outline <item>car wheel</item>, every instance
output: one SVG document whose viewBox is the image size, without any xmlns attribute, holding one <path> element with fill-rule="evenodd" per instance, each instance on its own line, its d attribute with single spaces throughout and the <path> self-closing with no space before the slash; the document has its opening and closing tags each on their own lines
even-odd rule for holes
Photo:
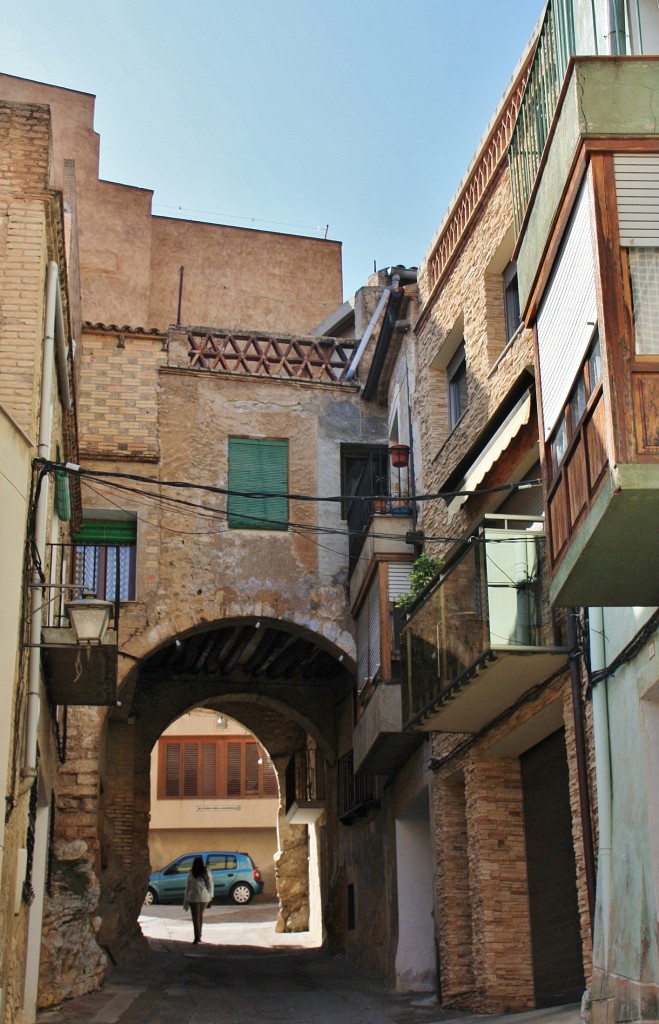
<svg viewBox="0 0 659 1024">
<path fill-rule="evenodd" d="M 231 900 L 235 903 L 241 905 L 246 905 L 253 899 L 253 892 L 250 886 L 246 883 L 236 883 L 232 888 L 230 894 Z"/>
<path fill-rule="evenodd" d="M 155 890 L 149 887 L 144 900 L 144 904 L 149 906 L 158 903 L 158 899 Z"/>
</svg>

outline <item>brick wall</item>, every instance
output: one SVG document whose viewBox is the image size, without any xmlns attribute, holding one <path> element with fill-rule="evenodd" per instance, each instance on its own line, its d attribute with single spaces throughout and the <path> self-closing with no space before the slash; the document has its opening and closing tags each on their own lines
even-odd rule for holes
<svg viewBox="0 0 659 1024">
<path fill-rule="evenodd" d="M 35 437 L 38 412 L 39 367 L 43 328 L 44 285 L 47 259 L 48 217 L 47 208 L 52 200 L 48 192 L 50 121 L 48 108 L 0 102 L 0 367 L 0 401 L 29 436 Z"/>
<path fill-rule="evenodd" d="M 472 761 L 465 769 L 470 878 L 474 936 L 474 970 L 477 994 L 471 1005 L 471 1009 L 499 1013 L 533 1007 L 534 999 L 528 905 L 521 774 L 519 759 Z"/>
<path fill-rule="evenodd" d="M 81 457 L 89 459 L 106 458 L 155 461 L 158 454 L 157 421 L 157 391 L 158 369 L 166 360 L 161 336 L 125 334 L 120 332 L 84 331 L 80 354 L 78 417 L 81 440 Z"/>
</svg>

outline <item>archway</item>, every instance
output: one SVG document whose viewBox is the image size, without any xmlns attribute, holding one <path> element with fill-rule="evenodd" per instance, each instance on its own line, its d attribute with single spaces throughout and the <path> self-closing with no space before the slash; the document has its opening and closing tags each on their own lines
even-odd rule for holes
<svg viewBox="0 0 659 1024">
<path fill-rule="evenodd" d="M 336 707 L 351 692 L 352 680 L 345 655 L 317 635 L 294 624 L 254 616 L 203 624 L 171 639 L 134 666 L 121 688 L 121 706 L 109 712 L 105 732 L 105 754 L 101 770 L 104 809 L 102 825 L 100 922 L 97 939 L 115 961 L 142 951 L 144 943 L 137 922 L 149 874 L 148 831 L 150 800 L 150 752 L 167 725 L 191 707 L 209 707 L 240 721 L 267 748 L 281 780 L 294 753 L 315 746 L 330 765 L 336 758 Z M 299 876 L 299 859 L 308 860 L 308 850 L 293 839 L 283 843 L 277 867 L 280 898 L 288 876 Z M 303 923 L 303 917 L 282 903 L 280 926 L 293 931 Z M 280 813 L 280 828 L 286 832 L 285 814 Z M 322 862 L 326 854 L 321 845 L 319 855 Z"/>
</svg>

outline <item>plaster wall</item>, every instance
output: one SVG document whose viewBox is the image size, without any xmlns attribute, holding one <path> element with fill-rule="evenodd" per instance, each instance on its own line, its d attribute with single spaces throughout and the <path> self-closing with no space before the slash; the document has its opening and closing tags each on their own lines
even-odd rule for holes
<svg viewBox="0 0 659 1024">
<path fill-rule="evenodd" d="M 597 1021 L 601 1020 L 608 1003 L 615 1006 L 615 1020 L 631 1019 L 655 1020 L 659 1014 L 659 962 L 657 890 L 656 885 L 658 852 L 656 811 L 656 760 L 653 753 L 657 745 L 659 720 L 656 712 L 659 681 L 656 657 L 648 641 L 636 656 L 605 682 L 608 704 L 612 782 L 612 874 L 609 918 L 610 950 L 604 950 L 601 893 L 599 889 L 594 942 L 594 974 L 591 995 L 598 1002 Z"/>
</svg>

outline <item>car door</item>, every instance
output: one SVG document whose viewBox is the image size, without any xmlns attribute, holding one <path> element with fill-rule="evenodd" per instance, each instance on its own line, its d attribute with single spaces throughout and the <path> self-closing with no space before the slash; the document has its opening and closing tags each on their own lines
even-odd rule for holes
<svg viewBox="0 0 659 1024">
<path fill-rule="evenodd" d="M 235 855 L 231 854 L 215 852 L 207 855 L 206 863 L 208 868 L 212 873 L 215 890 L 215 895 L 227 896 L 237 877 L 237 859 Z"/>
<path fill-rule="evenodd" d="M 182 902 L 183 900 L 188 873 L 190 872 L 195 855 L 184 855 L 163 870 L 159 886 L 159 899 L 164 902 Z"/>
</svg>

